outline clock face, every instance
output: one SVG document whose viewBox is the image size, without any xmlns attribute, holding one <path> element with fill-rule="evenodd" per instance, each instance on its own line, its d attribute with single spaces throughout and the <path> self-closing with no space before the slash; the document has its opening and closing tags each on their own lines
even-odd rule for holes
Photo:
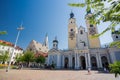
<svg viewBox="0 0 120 80">
<path fill-rule="evenodd" d="M 96 32 L 95 27 L 91 27 L 90 29 L 89 27 L 89 34 L 93 35 L 97 33 Z"/>
</svg>

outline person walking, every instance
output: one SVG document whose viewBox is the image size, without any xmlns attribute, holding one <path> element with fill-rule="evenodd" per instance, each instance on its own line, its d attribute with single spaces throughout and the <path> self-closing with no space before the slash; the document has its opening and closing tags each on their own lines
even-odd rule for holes
<svg viewBox="0 0 120 80">
<path fill-rule="evenodd" d="M 91 71 L 90 67 L 89 66 L 88 71 L 89 76 L 91 74 L 90 70 Z"/>
</svg>

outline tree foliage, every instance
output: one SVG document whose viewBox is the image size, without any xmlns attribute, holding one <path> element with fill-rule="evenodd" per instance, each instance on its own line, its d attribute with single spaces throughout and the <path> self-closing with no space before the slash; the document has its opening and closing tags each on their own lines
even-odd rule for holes
<svg viewBox="0 0 120 80">
<path fill-rule="evenodd" d="M 17 63 L 24 62 L 24 58 L 22 54 L 19 55 L 18 53 L 15 58 L 16 62 Z"/>
<path fill-rule="evenodd" d="M 118 77 L 116 76 L 120 75 L 120 61 L 116 61 L 118 62 L 114 62 L 114 63 L 109 65 L 110 68 L 112 73 L 115 73 L 115 77 Z"/>
<path fill-rule="evenodd" d="M 90 21 L 91 24 L 100 24 L 102 22 L 110 22 L 110 26 L 109 24 L 108 27 L 99 34 L 94 35 L 93 37 L 98 37 L 102 35 L 106 32 L 110 30 L 113 32 L 114 32 L 114 28 L 118 25 L 120 25 L 120 0 L 85 0 L 85 2 L 83 3 L 70 3 L 69 6 L 78 7 L 86 7 L 86 12 L 90 12 L 91 9 L 93 11 L 93 15 L 92 13 L 91 17 L 86 18 Z M 112 45 L 115 44 L 114 42 Z M 120 47 L 119 45 L 118 47 Z"/>
<path fill-rule="evenodd" d="M 27 62 L 27 66 L 29 67 L 29 63 L 34 61 L 34 53 L 30 51 L 26 51 L 25 53 L 24 51 L 23 60 L 23 61 Z"/>
<path fill-rule="evenodd" d="M 0 35 L 3 35 L 8 33 L 5 31 L 0 31 Z"/>
<path fill-rule="evenodd" d="M 37 63 L 44 64 L 45 62 L 45 57 L 41 55 L 41 56 L 36 57 L 35 62 Z"/>
<path fill-rule="evenodd" d="M 6 60 L 7 62 L 9 58 L 9 53 L 7 51 L 4 53 L 5 52 L 1 53 L 0 58 L 1 63 L 2 61 L 2 64 L 5 64 Z"/>
</svg>

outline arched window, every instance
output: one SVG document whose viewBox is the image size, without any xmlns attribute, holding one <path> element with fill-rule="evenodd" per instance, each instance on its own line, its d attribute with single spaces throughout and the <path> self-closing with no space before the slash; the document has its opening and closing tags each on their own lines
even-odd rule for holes
<svg viewBox="0 0 120 80">
<path fill-rule="evenodd" d="M 103 67 L 108 68 L 108 64 L 109 66 L 108 61 L 108 60 L 106 56 L 102 56 L 101 58 L 102 64 Z"/>
<path fill-rule="evenodd" d="M 73 29 L 69 30 L 72 31 L 73 31 Z"/>
<path fill-rule="evenodd" d="M 83 34 L 83 31 L 81 29 L 80 34 Z"/>
<path fill-rule="evenodd" d="M 118 36 L 115 37 L 118 38 Z"/>
<path fill-rule="evenodd" d="M 92 23 L 91 25 L 90 23 L 90 27 L 93 27 Z"/>
<path fill-rule="evenodd" d="M 97 64 L 96 57 L 92 56 L 91 59 L 91 64 L 93 69 L 97 69 Z"/>
<path fill-rule="evenodd" d="M 69 66 L 68 67 L 69 63 L 69 60 L 67 56 L 64 60 L 64 68 L 68 68 Z"/>
</svg>

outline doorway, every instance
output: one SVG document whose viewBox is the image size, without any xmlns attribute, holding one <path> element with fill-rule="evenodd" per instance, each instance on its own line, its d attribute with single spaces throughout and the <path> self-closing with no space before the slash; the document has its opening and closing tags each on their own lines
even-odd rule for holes
<svg viewBox="0 0 120 80">
<path fill-rule="evenodd" d="M 76 68 L 75 67 L 75 57 L 73 57 L 72 60 L 72 69 Z"/>
<path fill-rule="evenodd" d="M 68 68 L 69 62 L 68 57 L 66 57 L 64 61 L 65 62 L 64 67 L 64 68 Z"/>
<path fill-rule="evenodd" d="M 102 56 L 101 59 L 103 68 L 107 68 L 108 70 L 109 67 L 108 60 L 106 56 Z"/>
<path fill-rule="evenodd" d="M 81 65 L 81 69 L 86 69 L 86 64 L 85 57 L 84 56 L 80 56 Z"/>
<path fill-rule="evenodd" d="M 97 69 L 97 64 L 96 57 L 92 56 L 91 59 L 91 63 L 92 69 Z"/>
</svg>

